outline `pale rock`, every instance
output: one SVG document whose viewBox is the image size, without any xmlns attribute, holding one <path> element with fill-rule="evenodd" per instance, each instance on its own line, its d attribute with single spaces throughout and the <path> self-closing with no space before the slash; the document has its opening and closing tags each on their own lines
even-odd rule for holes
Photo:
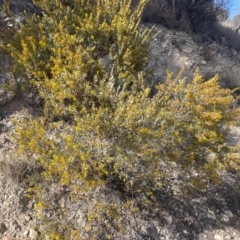
<svg viewBox="0 0 240 240">
<path fill-rule="evenodd" d="M 173 220 L 171 216 L 167 216 L 169 217 L 166 217 L 166 220 L 169 225 L 171 225 Z"/>
<path fill-rule="evenodd" d="M 157 233 L 160 233 L 161 232 L 161 228 L 158 226 L 156 226 Z"/>
<path fill-rule="evenodd" d="M 224 210 L 224 214 L 230 218 L 234 216 L 232 212 L 230 210 L 226 210 L 225 212 Z"/>
<path fill-rule="evenodd" d="M 209 210 L 208 211 L 207 215 L 209 218 L 216 219 L 215 213 L 213 211 Z"/>
<path fill-rule="evenodd" d="M 186 47 L 188 48 L 184 48 L 183 51 L 184 52 L 188 54 L 192 53 L 193 49 L 190 47 Z"/>
<path fill-rule="evenodd" d="M 215 235 L 214 236 L 214 240 L 224 240 L 223 237 L 217 234 Z"/>
<path fill-rule="evenodd" d="M 34 229 L 30 229 L 29 234 L 29 238 L 32 239 L 36 239 L 38 235 L 38 234 Z"/>
<path fill-rule="evenodd" d="M 232 51 L 233 55 L 237 55 L 238 52 L 234 49 L 232 49 Z"/>
<path fill-rule="evenodd" d="M 23 233 L 24 238 L 25 237 L 28 237 L 29 234 L 29 230 L 25 230 Z"/>
<path fill-rule="evenodd" d="M 32 218 L 28 215 L 27 216 L 26 214 L 25 219 L 28 223 L 31 219 Z"/>
<path fill-rule="evenodd" d="M 169 235 L 169 233 L 168 229 L 164 228 L 160 230 L 161 235 L 165 236 Z"/>
<path fill-rule="evenodd" d="M 32 210 L 34 207 L 34 202 L 30 201 L 27 206 L 28 209 Z"/>
<path fill-rule="evenodd" d="M 223 214 L 221 219 L 223 220 L 221 221 L 228 222 L 229 222 L 229 217 Z"/>
<path fill-rule="evenodd" d="M 146 226 L 142 226 L 141 228 L 141 232 L 144 234 L 148 234 L 148 227 Z"/>
<path fill-rule="evenodd" d="M 63 208 L 64 208 L 66 204 L 65 205 L 65 200 L 63 199 L 61 199 L 60 203 L 60 207 Z"/>
</svg>

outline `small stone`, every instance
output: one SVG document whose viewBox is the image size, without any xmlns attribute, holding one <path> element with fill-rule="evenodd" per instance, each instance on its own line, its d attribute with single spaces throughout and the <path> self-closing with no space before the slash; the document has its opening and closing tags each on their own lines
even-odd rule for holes
<svg viewBox="0 0 240 240">
<path fill-rule="evenodd" d="M 156 226 L 157 233 L 159 234 L 161 232 L 161 228 L 158 226 Z"/>
<path fill-rule="evenodd" d="M 26 214 L 25 219 L 28 223 L 31 219 L 32 218 L 28 215 L 27 216 Z"/>
<path fill-rule="evenodd" d="M 141 228 L 141 232 L 145 234 L 149 233 L 148 232 L 148 230 L 146 226 L 142 226 Z"/>
<path fill-rule="evenodd" d="M 207 216 L 210 218 L 215 219 L 216 219 L 215 213 L 212 211 L 208 210 Z"/>
<path fill-rule="evenodd" d="M 214 236 L 214 240 L 223 240 L 223 237 L 217 234 L 215 235 Z"/>
<path fill-rule="evenodd" d="M 225 212 L 224 210 L 224 214 L 229 217 L 230 217 L 230 218 L 234 216 L 232 212 L 230 210 L 226 210 Z"/>
<path fill-rule="evenodd" d="M 167 216 L 169 217 L 166 217 L 166 222 L 167 220 L 168 225 L 171 225 L 173 220 L 172 221 L 172 217 L 171 216 Z"/>
<path fill-rule="evenodd" d="M 233 55 L 237 55 L 237 52 L 234 48 L 232 51 Z"/>
<path fill-rule="evenodd" d="M 3 234 L 7 231 L 7 227 L 4 223 L 0 223 L 0 233 Z"/>
<path fill-rule="evenodd" d="M 38 235 L 38 234 L 34 229 L 30 229 L 29 234 L 29 238 L 32 239 L 36 239 Z"/>
<path fill-rule="evenodd" d="M 184 52 L 188 54 L 189 54 L 194 50 L 190 47 L 186 47 L 188 48 L 184 48 L 183 51 Z"/>
<path fill-rule="evenodd" d="M 32 210 L 34 207 L 34 202 L 32 202 L 30 201 L 28 205 L 27 204 L 28 209 Z"/>
<path fill-rule="evenodd" d="M 28 237 L 29 234 L 29 230 L 25 230 L 23 233 L 24 238 L 25 237 Z"/>
<path fill-rule="evenodd" d="M 229 217 L 223 214 L 222 217 L 222 221 L 227 222 L 229 222 Z"/>
</svg>

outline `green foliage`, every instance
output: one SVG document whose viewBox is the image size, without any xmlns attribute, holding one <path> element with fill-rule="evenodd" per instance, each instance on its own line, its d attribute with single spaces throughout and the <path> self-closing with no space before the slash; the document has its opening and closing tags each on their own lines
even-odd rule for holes
<svg viewBox="0 0 240 240">
<path fill-rule="evenodd" d="M 238 156 L 231 147 L 227 146 L 225 138 L 228 126 L 236 124 L 234 120 L 238 112 L 230 109 L 233 99 L 229 90 L 219 88 L 217 76 L 205 82 L 197 70 L 191 84 L 178 75 L 174 80 L 169 73 L 166 82 L 157 86 L 158 93 L 151 98 L 149 89 L 144 81 L 147 74 L 145 70 L 151 30 L 139 28 L 140 16 L 147 1 L 142 1 L 138 8 L 132 11 L 127 0 L 112 1 L 100 0 L 95 4 L 87 0 L 76 0 L 69 4 L 65 1 L 45 1 L 36 1 L 43 12 L 42 16 L 26 16 L 26 20 L 14 37 L 6 47 L 15 61 L 15 73 L 23 77 L 27 86 L 34 86 L 44 100 L 44 114 L 40 117 L 26 116 L 26 119 L 18 124 L 15 137 L 20 151 L 39 165 L 39 173 L 30 179 L 29 195 L 37 199 L 36 212 L 45 222 L 43 234 L 48 235 L 50 239 L 67 239 L 96 238 L 111 239 L 112 230 L 123 235 L 128 223 L 121 217 L 128 212 L 136 214 L 143 209 L 149 209 L 155 201 L 155 193 L 161 188 L 161 182 L 167 163 L 175 162 L 179 168 L 190 174 L 193 169 L 201 174 L 199 179 L 192 178 L 192 184 L 199 187 L 207 178 L 219 183 L 219 171 L 230 165 L 236 168 Z M 70 218 L 70 208 L 66 206 L 59 207 L 62 195 L 71 202 L 81 201 L 86 203 L 84 229 L 80 229 L 75 220 Z M 109 188 L 121 200 L 110 202 L 99 193 Z M 49 211 L 54 217 L 49 218 Z"/>
</svg>

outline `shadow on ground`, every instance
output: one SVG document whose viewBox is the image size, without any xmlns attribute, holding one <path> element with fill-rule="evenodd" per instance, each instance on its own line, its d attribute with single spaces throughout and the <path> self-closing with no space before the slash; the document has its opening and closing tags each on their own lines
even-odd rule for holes
<svg viewBox="0 0 240 240">
<path fill-rule="evenodd" d="M 164 228 L 169 229 L 175 237 L 176 240 L 179 239 L 193 240 L 198 239 L 199 235 L 207 231 L 211 232 L 215 230 L 223 229 L 230 227 L 240 232 L 240 173 L 234 172 L 224 173 L 224 181 L 219 185 L 211 185 L 208 190 L 200 191 L 196 192 L 185 197 L 182 195 L 174 195 L 174 193 L 169 191 L 168 186 L 163 187 L 162 191 L 158 193 L 158 202 L 156 207 L 152 216 L 152 220 L 159 222 L 159 225 Z M 155 239 L 150 237 L 154 235 L 156 240 L 156 227 L 148 228 L 148 232 L 149 236 L 145 239 Z M 160 235 L 158 239 L 162 239 Z"/>
</svg>

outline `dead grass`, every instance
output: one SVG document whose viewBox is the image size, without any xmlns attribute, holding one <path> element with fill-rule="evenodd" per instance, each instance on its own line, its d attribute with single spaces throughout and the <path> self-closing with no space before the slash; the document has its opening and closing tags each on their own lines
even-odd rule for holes
<svg viewBox="0 0 240 240">
<path fill-rule="evenodd" d="M 228 7 L 227 1 L 223 1 L 216 5 L 210 5 L 208 0 L 193 1 L 189 0 L 150 0 L 145 9 L 142 16 L 142 21 L 149 23 L 158 23 L 168 28 L 174 29 L 191 33 L 196 33 L 206 35 L 210 41 L 215 41 L 219 43 L 234 49 L 240 50 L 240 34 L 230 27 L 225 26 L 219 22 L 220 15 L 223 15 Z M 138 4 L 139 0 L 132 0 L 133 7 Z"/>
<path fill-rule="evenodd" d="M 8 153 L 2 161 L 0 161 L 0 170 L 1 172 L 7 180 L 13 181 L 15 183 L 22 183 L 27 174 L 29 174 L 34 168 L 34 166 L 27 161 L 23 159 L 20 158 L 17 154 L 13 153 Z"/>
<path fill-rule="evenodd" d="M 214 5 L 208 0 L 193 1 L 191 0 L 150 0 L 146 7 L 141 19 L 145 22 L 159 23 L 164 25 L 170 27 L 186 31 L 201 32 L 205 26 L 210 27 L 217 22 L 219 16 L 223 15 L 224 12 L 228 5 L 226 1 L 216 1 Z M 132 5 L 135 6 L 139 3 L 139 0 L 132 0 Z"/>
</svg>

